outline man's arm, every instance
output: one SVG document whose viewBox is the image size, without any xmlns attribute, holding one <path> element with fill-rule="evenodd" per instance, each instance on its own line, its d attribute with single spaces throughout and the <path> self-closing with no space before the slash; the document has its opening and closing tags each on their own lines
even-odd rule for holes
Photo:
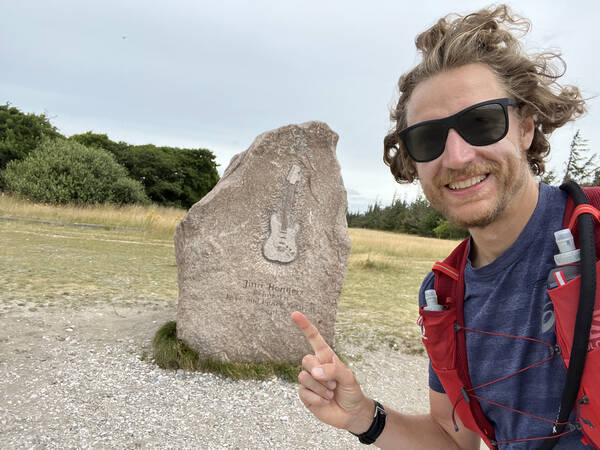
<svg viewBox="0 0 600 450">
<path fill-rule="evenodd" d="M 364 395 L 352 371 L 342 363 L 309 320 L 300 313 L 294 312 L 292 319 L 304 334 L 315 352 L 315 355 L 306 355 L 302 360 L 303 369 L 298 378 L 301 384 L 299 395 L 302 402 L 317 418 L 325 423 L 359 434 L 363 433 L 370 427 L 374 413 L 374 402 Z M 452 422 L 452 405 L 446 394 L 440 394 L 430 389 L 430 413 L 423 415 L 405 415 L 386 408 L 387 418 L 385 428 L 374 444 L 381 448 L 434 449 L 452 449 L 479 450 L 479 436 L 459 423 L 459 431 L 455 433 Z"/>
<path fill-rule="evenodd" d="M 422 415 L 408 415 L 386 408 L 387 416 L 386 427 L 374 445 L 380 448 L 409 449 L 446 449 L 479 450 L 480 446 L 480 436 L 463 426 L 457 417 L 457 422 L 459 426 L 459 431 L 455 432 L 451 417 L 452 411 L 452 405 L 446 394 L 439 393 L 430 389 L 429 393 L 430 401 L 430 413 Z"/>
</svg>

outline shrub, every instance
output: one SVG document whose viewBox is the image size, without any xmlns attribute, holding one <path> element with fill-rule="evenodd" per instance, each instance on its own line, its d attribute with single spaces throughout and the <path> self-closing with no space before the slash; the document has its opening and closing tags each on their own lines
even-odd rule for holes
<svg viewBox="0 0 600 450">
<path fill-rule="evenodd" d="M 22 160 L 40 144 L 44 138 L 56 138 L 61 137 L 56 128 L 52 125 L 44 114 L 38 115 L 30 113 L 23 113 L 19 109 L 12 107 L 8 104 L 0 105 L 0 170 L 4 169 L 11 160 Z"/>
<path fill-rule="evenodd" d="M 112 185 L 112 193 L 108 201 L 117 204 L 129 204 L 133 203 L 142 204 L 149 204 L 150 202 L 143 189 L 141 183 L 128 177 L 121 177 Z"/>
<path fill-rule="evenodd" d="M 117 162 L 114 156 L 107 151 L 96 148 L 88 148 L 76 142 L 62 139 L 46 140 L 27 157 L 21 161 L 10 161 L 3 175 L 5 189 L 35 201 L 61 204 L 68 203 L 91 204 L 110 202 L 116 203 L 149 202 L 140 183 L 128 178 L 127 170 Z"/>
<path fill-rule="evenodd" d="M 90 132 L 71 136 L 69 139 L 90 147 L 97 147 L 109 151 L 116 157 L 118 162 L 128 170 L 130 177 L 141 182 L 147 195 L 153 202 L 166 206 L 188 208 L 198 201 L 212 189 L 219 180 L 215 155 L 207 149 L 185 149 L 173 147 L 157 147 L 151 144 L 143 145 L 130 145 L 124 142 L 115 142 L 109 139 L 106 134 L 99 134 Z"/>
<path fill-rule="evenodd" d="M 469 235 L 467 231 L 456 227 L 443 218 L 440 218 L 437 223 L 437 226 L 433 230 L 433 232 L 437 238 L 446 239 L 464 239 Z"/>
</svg>

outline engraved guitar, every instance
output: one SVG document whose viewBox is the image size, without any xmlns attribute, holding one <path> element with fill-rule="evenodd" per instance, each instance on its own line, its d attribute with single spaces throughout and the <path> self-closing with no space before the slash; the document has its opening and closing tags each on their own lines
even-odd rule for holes
<svg viewBox="0 0 600 450">
<path fill-rule="evenodd" d="M 289 219 L 290 211 L 293 207 L 298 182 L 301 178 L 301 168 L 294 164 L 289 171 L 287 178 L 288 185 L 283 200 L 283 207 L 281 213 L 273 213 L 270 218 L 270 233 L 263 246 L 263 254 L 267 260 L 283 263 L 288 263 L 294 261 L 297 256 L 296 236 L 300 228 L 299 224 L 295 223 L 290 226 Z"/>
</svg>

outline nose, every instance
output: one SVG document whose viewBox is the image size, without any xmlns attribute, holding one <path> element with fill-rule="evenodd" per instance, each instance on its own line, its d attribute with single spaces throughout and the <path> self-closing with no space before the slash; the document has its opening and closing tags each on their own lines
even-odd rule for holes
<svg viewBox="0 0 600 450">
<path fill-rule="evenodd" d="M 454 129 L 450 129 L 447 136 L 444 152 L 442 154 L 444 166 L 454 169 L 461 169 L 465 167 L 474 160 L 476 153 L 474 147 L 464 140 Z"/>
</svg>

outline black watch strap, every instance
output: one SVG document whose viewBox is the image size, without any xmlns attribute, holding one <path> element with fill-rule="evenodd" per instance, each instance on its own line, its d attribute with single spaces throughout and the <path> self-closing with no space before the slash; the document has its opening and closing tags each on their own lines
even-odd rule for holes
<svg viewBox="0 0 600 450">
<path fill-rule="evenodd" d="M 364 433 L 360 434 L 351 433 L 358 437 L 360 443 L 369 445 L 375 442 L 382 432 L 385 426 L 387 414 L 386 413 L 383 406 L 378 402 L 374 400 L 375 406 L 375 411 L 372 423 L 368 430 Z"/>
</svg>

